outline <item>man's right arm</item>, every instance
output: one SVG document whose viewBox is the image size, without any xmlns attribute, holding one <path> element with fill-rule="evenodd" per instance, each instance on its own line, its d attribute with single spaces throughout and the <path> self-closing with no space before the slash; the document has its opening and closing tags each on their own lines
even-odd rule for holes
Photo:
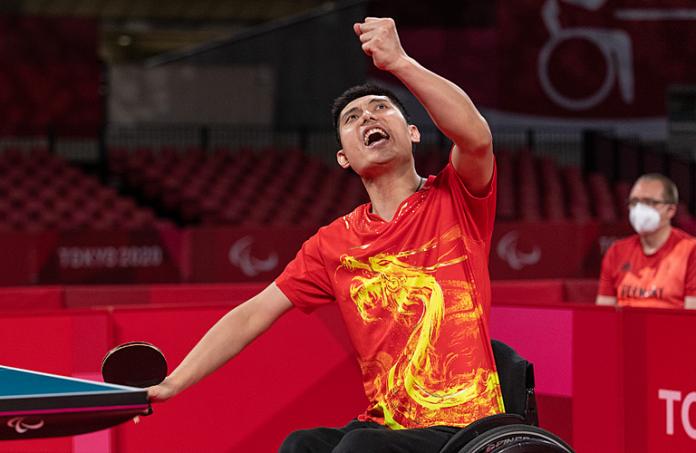
<svg viewBox="0 0 696 453">
<path fill-rule="evenodd" d="M 452 154 L 452 164 L 469 191 L 476 195 L 484 195 L 493 175 L 494 163 L 491 131 L 486 121 L 476 108 L 469 96 L 456 84 L 429 70 L 407 55 L 402 46 L 393 19 L 368 17 L 364 22 L 355 24 L 354 29 L 362 44 L 363 51 L 372 58 L 375 67 L 389 72 L 400 80 L 419 101 L 424 107 L 435 124 L 454 144 Z"/>
<path fill-rule="evenodd" d="M 236 307 L 220 319 L 203 337 L 180 364 L 161 384 L 148 388 L 148 396 L 153 401 L 164 401 L 179 393 L 202 379 L 223 365 L 268 328 L 277 319 L 293 306 L 289 299 L 284 295 L 276 285 L 272 283 L 257 295 Z"/>
<path fill-rule="evenodd" d="M 612 296 L 598 295 L 596 298 L 596 304 L 599 305 L 613 306 L 617 304 L 617 300 L 616 297 Z"/>
<path fill-rule="evenodd" d="M 616 289 L 614 286 L 614 281 L 612 276 L 614 272 L 615 261 L 614 258 L 615 247 L 613 243 L 602 258 L 601 270 L 598 285 L 598 293 L 595 301 L 596 305 L 614 306 L 617 304 Z"/>
</svg>

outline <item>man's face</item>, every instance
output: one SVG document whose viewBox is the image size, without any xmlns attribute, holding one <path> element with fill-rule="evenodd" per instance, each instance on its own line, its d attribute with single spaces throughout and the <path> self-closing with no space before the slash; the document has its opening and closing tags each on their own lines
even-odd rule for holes
<svg viewBox="0 0 696 453">
<path fill-rule="evenodd" d="M 350 167 L 360 175 L 364 177 L 371 177 L 377 175 L 391 164 L 403 162 L 412 158 L 412 143 L 420 141 L 418 129 L 412 125 L 408 125 L 401 111 L 385 96 L 369 95 L 352 100 L 341 112 L 338 119 L 339 136 L 343 148 L 337 152 L 337 159 L 340 165 L 344 168 Z"/>
<path fill-rule="evenodd" d="M 629 206 L 634 206 L 637 202 L 641 202 L 657 210 L 660 215 L 660 223 L 658 228 L 661 228 L 670 223 L 676 212 L 676 205 L 665 203 L 664 188 L 662 182 L 658 180 L 639 180 L 634 185 L 629 196 Z"/>
</svg>

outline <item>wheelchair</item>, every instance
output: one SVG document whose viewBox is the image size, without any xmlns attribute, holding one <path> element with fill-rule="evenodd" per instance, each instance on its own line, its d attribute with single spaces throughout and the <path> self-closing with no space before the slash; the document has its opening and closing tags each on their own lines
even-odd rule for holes
<svg viewBox="0 0 696 453">
<path fill-rule="evenodd" d="M 441 449 L 439 453 L 574 453 L 570 446 L 551 432 L 538 427 L 538 418 L 534 386 L 533 365 L 515 352 L 511 347 L 500 341 L 492 340 L 492 346 L 504 401 L 506 413 L 482 418 L 464 428 L 452 437 L 448 443 Z"/>
</svg>

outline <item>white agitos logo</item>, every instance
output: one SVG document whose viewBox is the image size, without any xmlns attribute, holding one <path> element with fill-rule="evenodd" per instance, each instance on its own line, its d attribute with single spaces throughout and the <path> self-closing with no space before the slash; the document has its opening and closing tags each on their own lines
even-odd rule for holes
<svg viewBox="0 0 696 453">
<path fill-rule="evenodd" d="M 22 434 L 26 433 L 30 430 L 38 430 L 44 426 L 44 420 L 39 420 L 33 423 L 29 423 L 25 421 L 25 417 L 14 417 L 7 421 L 7 426 L 14 429 L 17 433 Z"/>
<path fill-rule="evenodd" d="M 519 234 L 517 231 L 510 231 L 503 236 L 499 241 L 496 250 L 499 257 L 507 262 L 510 267 L 515 270 L 519 270 L 527 266 L 535 264 L 539 262 L 541 258 L 541 251 L 539 247 L 535 245 L 533 249 L 527 253 L 522 252 L 518 250 L 517 245 Z"/>
<path fill-rule="evenodd" d="M 230 248 L 228 255 L 230 262 L 241 269 L 244 275 L 252 277 L 264 272 L 270 271 L 276 267 L 278 263 L 278 255 L 272 252 L 266 259 L 260 259 L 253 256 L 251 248 L 254 240 L 251 236 L 244 236 L 235 242 Z"/>
</svg>

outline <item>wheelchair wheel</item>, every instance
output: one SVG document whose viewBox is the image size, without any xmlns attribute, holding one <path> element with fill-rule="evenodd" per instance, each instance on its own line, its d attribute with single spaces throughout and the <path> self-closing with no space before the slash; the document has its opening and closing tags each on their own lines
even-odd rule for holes
<svg viewBox="0 0 696 453">
<path fill-rule="evenodd" d="M 571 447 L 558 437 L 547 431 L 537 427 L 529 425 L 518 424 L 497 427 L 482 434 L 465 445 L 458 453 L 573 453 Z"/>
</svg>

